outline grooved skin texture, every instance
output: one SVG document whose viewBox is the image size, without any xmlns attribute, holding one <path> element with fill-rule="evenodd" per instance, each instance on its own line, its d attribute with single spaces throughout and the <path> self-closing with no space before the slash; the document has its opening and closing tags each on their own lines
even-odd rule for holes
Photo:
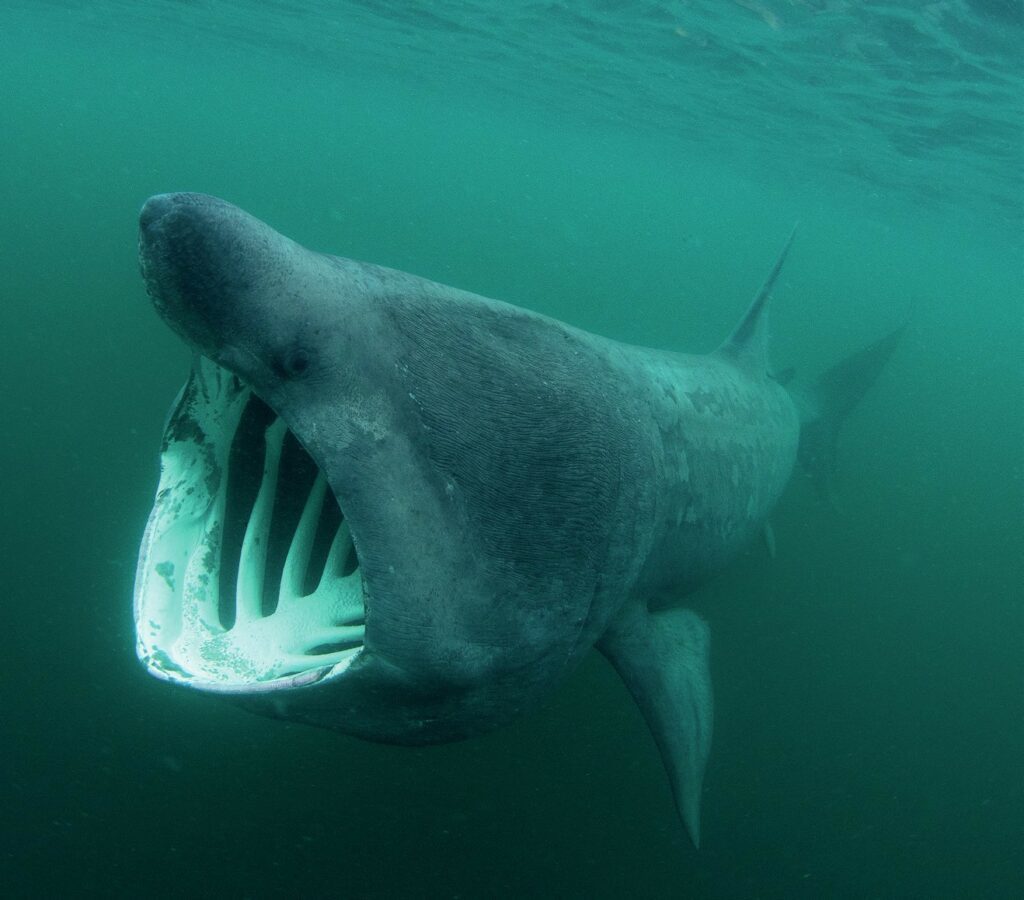
<svg viewBox="0 0 1024 900">
<path fill-rule="evenodd" d="M 420 425 L 423 444 L 435 468 L 458 492 L 476 537 L 486 548 L 488 565 L 513 570 L 521 579 L 559 570 L 582 582 L 594 577 L 618 490 L 619 456 L 627 444 L 621 421 L 587 389 L 581 390 L 580 351 L 569 334 L 555 330 L 539 331 L 527 316 L 468 313 L 457 319 L 446 317 L 442 305 L 430 302 L 405 309 L 394 325 L 405 345 L 397 363 Z"/>
</svg>

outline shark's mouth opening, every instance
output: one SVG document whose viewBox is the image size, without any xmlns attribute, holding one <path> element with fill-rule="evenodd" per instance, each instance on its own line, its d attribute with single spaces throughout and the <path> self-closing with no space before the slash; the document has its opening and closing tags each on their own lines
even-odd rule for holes
<svg viewBox="0 0 1024 900">
<path fill-rule="evenodd" d="M 276 413 L 234 375 L 199 357 L 169 417 L 163 437 L 160 483 L 140 552 L 135 591 L 135 619 L 139 657 L 155 676 L 206 690 L 245 693 L 301 686 L 344 672 L 362 650 L 365 625 L 362 578 L 350 529 L 321 471 Z"/>
</svg>

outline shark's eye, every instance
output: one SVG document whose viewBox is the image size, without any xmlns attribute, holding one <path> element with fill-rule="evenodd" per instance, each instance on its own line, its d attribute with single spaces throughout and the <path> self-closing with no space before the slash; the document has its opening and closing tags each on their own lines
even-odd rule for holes
<svg viewBox="0 0 1024 900">
<path fill-rule="evenodd" d="M 301 348 L 297 348 L 290 351 L 286 356 L 284 362 L 284 370 L 287 375 L 293 377 L 300 377 L 308 371 L 311 362 L 311 358 L 309 352 Z"/>
</svg>

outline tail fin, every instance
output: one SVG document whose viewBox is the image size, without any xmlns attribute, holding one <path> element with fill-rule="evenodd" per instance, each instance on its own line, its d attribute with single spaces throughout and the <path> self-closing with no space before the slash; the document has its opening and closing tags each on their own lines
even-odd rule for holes
<svg viewBox="0 0 1024 900">
<path fill-rule="evenodd" d="M 799 449 L 799 461 L 822 492 L 831 499 L 836 465 L 838 435 L 845 419 L 871 386 L 894 351 L 905 329 L 901 327 L 844 360 L 824 373 L 808 388 L 794 392 L 801 414 L 802 424 Z"/>
</svg>

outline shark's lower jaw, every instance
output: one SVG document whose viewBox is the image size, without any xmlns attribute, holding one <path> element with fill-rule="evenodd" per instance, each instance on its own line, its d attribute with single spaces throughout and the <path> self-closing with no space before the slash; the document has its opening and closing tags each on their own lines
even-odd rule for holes
<svg viewBox="0 0 1024 900">
<path fill-rule="evenodd" d="M 303 686 L 341 675 L 362 652 L 365 626 L 362 579 L 349 528 L 322 474 L 278 416 L 235 376 L 200 356 L 166 424 L 162 447 L 160 484 L 141 547 L 135 586 L 135 619 L 138 655 L 153 676 L 196 688 L 225 693 L 257 693 Z"/>
</svg>

